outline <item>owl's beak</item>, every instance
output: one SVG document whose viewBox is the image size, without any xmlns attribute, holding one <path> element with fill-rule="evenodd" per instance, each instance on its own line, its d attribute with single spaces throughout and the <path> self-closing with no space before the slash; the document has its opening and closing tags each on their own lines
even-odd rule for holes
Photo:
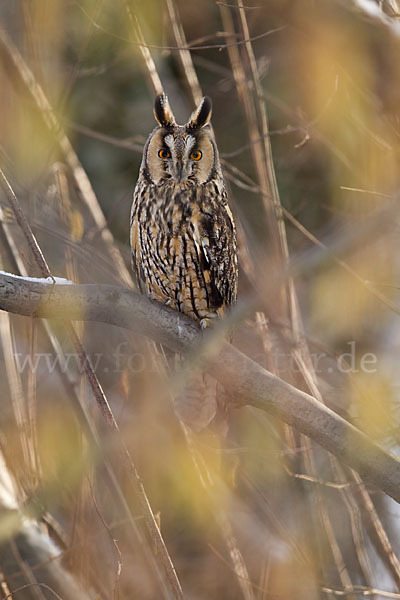
<svg viewBox="0 0 400 600">
<path fill-rule="evenodd" d="M 180 183 L 182 181 L 183 167 L 183 161 L 180 159 L 178 159 L 176 169 L 176 173 L 177 181 Z"/>
</svg>

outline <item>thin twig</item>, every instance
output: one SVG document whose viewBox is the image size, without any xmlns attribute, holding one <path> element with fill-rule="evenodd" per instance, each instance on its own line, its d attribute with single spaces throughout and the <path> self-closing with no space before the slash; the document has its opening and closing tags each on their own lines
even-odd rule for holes
<svg viewBox="0 0 400 600">
<path fill-rule="evenodd" d="M 221 1 L 222 0 L 217 0 L 216 3 L 217 5 L 224 6 L 237 9 L 240 7 L 236 6 L 238 5 L 226 3 Z M 251 10 L 264 8 L 265 7 L 260 5 L 258 6 L 246 6 L 242 5 L 241 8 L 245 10 Z"/>
<path fill-rule="evenodd" d="M 183 47 L 187 46 L 184 31 L 177 11 L 174 4 L 173 0 L 166 0 L 167 8 L 172 27 L 173 34 L 176 42 L 181 48 L 179 51 L 179 55 L 182 67 L 183 73 L 187 82 L 189 91 L 192 97 L 192 100 L 195 106 L 201 101 L 202 95 L 200 86 L 193 64 L 191 55 L 189 49 L 183 49 Z"/>
<path fill-rule="evenodd" d="M 365 582 L 369 587 L 373 587 L 373 572 L 372 565 L 367 552 L 367 547 L 365 537 L 365 531 L 362 525 L 362 517 L 359 505 L 356 500 L 356 496 L 349 487 L 356 484 L 353 477 L 353 481 L 347 481 L 340 490 L 341 495 L 349 515 L 352 534 L 355 546 L 356 554 Z M 337 461 L 330 457 L 333 472 L 334 472 L 341 482 L 346 477 L 341 466 Z M 361 479 L 358 484 L 365 489 Z"/>
<path fill-rule="evenodd" d="M 343 269 L 363 286 L 372 295 L 395 313 L 400 315 L 400 308 L 377 289 L 371 282 L 367 281 L 362 277 L 345 261 L 339 258 L 332 253 L 331 258 L 332 261 Z M 329 248 L 304 227 L 286 208 L 282 207 L 282 211 L 286 218 L 308 239 L 316 246 L 324 250 L 329 250 Z"/>
<path fill-rule="evenodd" d="M 113 136 L 96 131 L 90 128 L 80 124 L 69 121 L 67 123 L 69 128 L 78 132 L 85 136 L 104 142 L 116 147 L 122 148 L 142 154 L 143 152 L 143 145 L 132 142 L 128 140 L 120 139 Z"/>
<path fill-rule="evenodd" d="M 34 582 L 32 583 L 26 584 L 18 587 L 14 589 L 8 594 L 1 599 L 1 600 L 5 600 L 12 599 L 14 594 L 16 594 L 21 591 L 31 588 L 37 587 L 42 588 L 48 591 L 58 600 L 63 600 L 62 597 L 57 594 L 51 587 L 44 583 Z"/>
<path fill-rule="evenodd" d="M 123 562 L 122 561 L 122 554 L 117 541 L 113 535 L 110 527 L 103 516 L 95 496 L 92 483 L 89 477 L 87 478 L 91 494 L 91 497 L 97 514 L 105 529 L 116 552 L 117 558 L 117 571 L 115 576 L 115 580 L 113 594 L 113 599 L 116 600 L 119 596 L 119 588 Z"/>
<path fill-rule="evenodd" d="M 21 209 L 15 194 L 8 180 L 0 167 L 0 183 L 7 197 L 7 199 L 17 221 L 23 233 L 36 262 L 43 276 L 48 277 L 52 277 L 49 267 L 45 259 L 37 241 Z"/>
<path fill-rule="evenodd" d="M 385 598 L 400 599 L 400 594 L 392 592 L 385 591 L 380 589 L 373 588 L 369 588 L 362 586 L 355 586 L 350 589 L 346 590 L 339 590 L 324 586 L 321 589 L 322 592 L 326 594 L 332 594 L 338 597 L 345 597 L 353 595 L 368 597 L 376 595 Z"/>
<path fill-rule="evenodd" d="M 201 50 L 216 49 L 220 50 L 234 46 L 239 46 L 247 43 L 250 41 L 256 41 L 264 38 L 284 30 L 287 26 L 281 26 L 250 38 L 239 40 L 235 42 L 220 44 L 202 45 L 165 46 L 145 43 L 144 41 L 136 41 L 114 33 L 104 28 L 98 23 L 85 11 L 80 4 L 79 7 L 83 13 L 93 24 L 96 28 L 104 33 L 122 41 L 125 41 L 140 47 L 148 49 L 173 51 L 192 50 Z"/>
<path fill-rule="evenodd" d="M 161 94 L 163 91 L 163 87 L 154 62 L 148 47 L 145 43 L 143 34 L 140 25 L 137 14 L 132 12 L 126 0 L 125 5 L 128 16 L 137 39 L 137 43 L 133 40 L 131 41 L 139 47 L 146 68 L 146 72 L 149 76 L 153 91 L 155 95 Z"/>
</svg>

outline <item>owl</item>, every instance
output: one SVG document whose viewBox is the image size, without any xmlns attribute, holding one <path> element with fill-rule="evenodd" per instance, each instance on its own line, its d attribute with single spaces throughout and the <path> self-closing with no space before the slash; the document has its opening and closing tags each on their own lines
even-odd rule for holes
<svg viewBox="0 0 400 600">
<path fill-rule="evenodd" d="M 130 240 L 132 252 L 132 265 L 140 291 L 151 299 L 164 303 L 198 321 L 203 328 L 221 315 L 237 301 L 238 270 L 236 232 L 221 169 L 217 147 L 209 124 L 212 110 L 211 99 L 204 97 L 185 125 L 177 125 L 166 96 L 162 94 L 155 99 L 154 113 L 157 124 L 145 144 L 139 176 L 134 193 L 130 224 Z"/>
</svg>

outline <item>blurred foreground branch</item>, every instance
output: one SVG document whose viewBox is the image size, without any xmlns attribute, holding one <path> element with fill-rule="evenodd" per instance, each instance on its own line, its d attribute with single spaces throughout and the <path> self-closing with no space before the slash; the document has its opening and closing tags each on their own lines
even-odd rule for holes
<svg viewBox="0 0 400 600">
<path fill-rule="evenodd" d="M 387 494 L 400 503 L 400 461 L 351 424 L 311 396 L 297 389 L 264 369 L 226 342 L 220 341 L 217 350 L 207 342 L 216 338 L 213 331 L 202 333 L 197 323 L 184 315 L 158 303 L 152 302 L 131 290 L 108 285 L 87 284 L 77 285 L 59 279 L 55 284 L 50 278 L 40 280 L 20 277 L 0 271 L 0 308 L 9 312 L 34 317 L 103 322 L 130 329 L 158 341 L 176 352 L 188 353 L 190 349 L 201 347 L 213 355 L 206 363 L 205 368 L 230 391 L 232 407 L 250 405 L 274 414 L 312 439 L 348 465 L 358 471 L 365 480 Z"/>
</svg>

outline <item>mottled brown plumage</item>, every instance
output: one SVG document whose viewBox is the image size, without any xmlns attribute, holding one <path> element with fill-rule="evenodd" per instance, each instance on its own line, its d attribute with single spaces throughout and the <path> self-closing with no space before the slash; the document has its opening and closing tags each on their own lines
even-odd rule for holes
<svg viewBox="0 0 400 600">
<path fill-rule="evenodd" d="M 165 303 L 199 321 L 204 327 L 213 318 L 222 316 L 227 308 L 236 302 L 237 292 L 237 254 L 235 225 L 228 203 L 216 145 L 209 124 L 211 113 L 211 100 L 204 98 L 185 126 L 177 125 L 166 96 L 162 95 L 156 99 L 154 112 L 158 125 L 149 136 L 145 146 L 139 177 L 135 188 L 131 214 L 131 233 L 132 263 L 140 290 L 150 298 Z"/>
<path fill-rule="evenodd" d="M 207 319 L 222 315 L 226 307 L 235 303 L 237 292 L 237 258 L 235 226 L 228 203 L 216 147 L 207 123 L 211 112 L 210 101 L 204 100 L 187 125 L 177 126 L 165 96 L 157 97 L 155 113 L 160 125 L 151 134 L 146 144 L 138 181 L 135 189 L 131 217 L 131 236 L 132 260 L 140 290 L 151 298 L 168 304 L 172 307 L 198 320 Z M 194 152 L 201 152 L 201 158 L 196 160 L 192 158 Z M 159 156 L 161 151 L 171 157 L 165 158 Z"/>
</svg>

